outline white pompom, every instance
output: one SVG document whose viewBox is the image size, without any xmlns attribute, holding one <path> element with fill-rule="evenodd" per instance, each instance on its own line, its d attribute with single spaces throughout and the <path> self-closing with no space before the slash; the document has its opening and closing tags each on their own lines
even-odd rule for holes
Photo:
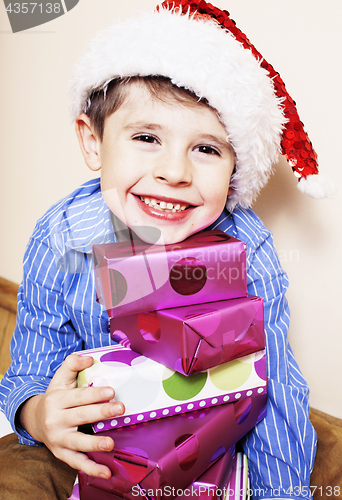
<svg viewBox="0 0 342 500">
<path fill-rule="evenodd" d="M 336 190 L 334 185 L 330 179 L 326 177 L 321 174 L 315 175 L 310 175 L 305 178 L 302 178 L 298 183 L 297 187 L 301 192 L 310 196 L 317 199 L 328 198 L 333 198 L 335 194 Z"/>
</svg>

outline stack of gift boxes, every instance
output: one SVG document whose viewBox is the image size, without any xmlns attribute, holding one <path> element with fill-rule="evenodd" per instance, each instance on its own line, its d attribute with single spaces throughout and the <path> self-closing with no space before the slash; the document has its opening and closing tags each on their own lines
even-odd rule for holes
<svg viewBox="0 0 342 500">
<path fill-rule="evenodd" d="M 95 358 L 94 365 L 78 375 L 78 386 L 112 386 L 115 390 L 115 399 L 125 404 L 125 415 L 93 424 L 93 431 L 114 438 L 114 451 L 87 453 L 92 460 L 107 465 L 113 473 L 109 481 L 79 473 L 80 500 L 98 499 L 157 500 L 167 496 L 171 498 L 193 495 L 212 499 L 225 494 L 232 475 L 237 469 L 235 444 L 265 416 L 267 393 L 266 363 L 262 298 L 247 295 L 246 260 L 246 247 L 244 243 L 220 231 L 210 231 L 197 234 L 176 245 L 148 245 L 135 240 L 93 247 L 97 299 L 108 310 L 112 339 L 118 343 L 109 347 L 84 351 Z M 234 494 L 229 487 L 227 498 Z"/>
</svg>

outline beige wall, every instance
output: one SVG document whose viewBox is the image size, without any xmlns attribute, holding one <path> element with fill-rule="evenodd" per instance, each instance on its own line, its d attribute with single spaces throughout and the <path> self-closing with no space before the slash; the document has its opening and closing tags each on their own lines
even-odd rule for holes
<svg viewBox="0 0 342 500">
<path fill-rule="evenodd" d="M 275 243 L 291 284 L 288 294 L 292 315 L 289 337 L 297 359 L 311 388 L 311 404 L 321 410 L 342 417 L 342 402 L 341 267 L 341 252 L 342 236 L 340 216 L 342 211 L 341 192 L 341 160 L 339 148 L 342 142 L 341 69 L 340 59 L 342 40 L 341 30 L 342 3 L 336 0 L 217 0 L 215 5 L 227 9 L 258 49 L 280 73 L 298 104 L 298 109 L 320 158 L 321 171 L 333 179 L 339 191 L 335 200 L 314 201 L 298 192 L 294 176 L 283 158 L 278 163 L 275 175 L 262 193 L 254 208 L 274 234 Z M 16 282 L 21 281 L 21 263 L 26 244 L 37 219 L 54 202 L 92 176 L 83 163 L 69 118 L 66 86 L 73 64 L 89 38 L 119 16 L 127 16 L 135 10 L 153 7 L 155 0 L 80 0 L 78 5 L 67 14 L 49 23 L 21 33 L 12 34 L 3 4 L 0 5 L 1 116 L 0 181 L 0 216 L 1 244 L 0 276 Z"/>
</svg>

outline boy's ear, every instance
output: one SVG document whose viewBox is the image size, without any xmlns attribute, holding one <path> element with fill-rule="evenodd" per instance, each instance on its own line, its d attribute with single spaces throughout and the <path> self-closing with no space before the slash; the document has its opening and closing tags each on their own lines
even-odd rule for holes
<svg viewBox="0 0 342 500">
<path fill-rule="evenodd" d="M 81 112 L 76 118 L 75 124 L 76 132 L 81 150 L 84 158 L 87 165 L 91 170 L 96 171 L 101 168 L 100 145 L 100 140 L 96 132 L 92 122 L 89 117 L 85 114 Z"/>
<path fill-rule="evenodd" d="M 232 194 L 234 191 L 235 190 L 231 187 L 229 187 L 228 190 L 228 196 Z"/>
</svg>

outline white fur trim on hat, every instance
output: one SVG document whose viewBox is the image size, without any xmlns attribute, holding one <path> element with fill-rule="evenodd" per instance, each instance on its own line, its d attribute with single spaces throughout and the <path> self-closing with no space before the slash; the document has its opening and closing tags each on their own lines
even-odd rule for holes
<svg viewBox="0 0 342 500">
<path fill-rule="evenodd" d="M 180 14 L 174 10 L 162 9 L 158 12 L 144 13 L 117 23 L 97 36 L 90 45 L 90 49 L 77 64 L 71 84 L 71 112 L 74 119 L 78 113 L 86 111 L 88 99 L 92 92 L 116 77 L 160 75 L 170 78 L 174 84 L 192 91 L 200 98 L 205 97 L 211 106 L 217 110 L 236 155 L 236 170 L 232 178 L 233 194 L 228 197 L 227 207 L 231 211 L 237 203 L 245 207 L 250 205 L 266 182 L 278 157 L 282 130 L 285 122 L 281 101 L 275 94 L 272 81 L 249 50 L 245 50 L 233 36 L 213 21 Z"/>
<path fill-rule="evenodd" d="M 305 178 L 300 179 L 297 185 L 298 189 L 303 193 L 308 195 L 316 199 L 329 198 L 333 198 L 336 190 L 334 185 L 330 179 L 321 174 L 315 175 L 310 175 Z"/>
</svg>

